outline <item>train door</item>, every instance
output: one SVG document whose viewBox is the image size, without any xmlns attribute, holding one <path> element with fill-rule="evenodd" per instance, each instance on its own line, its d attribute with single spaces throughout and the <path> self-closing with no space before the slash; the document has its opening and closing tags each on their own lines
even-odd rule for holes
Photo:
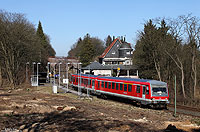
<svg viewBox="0 0 200 132">
<path fill-rule="evenodd" d="M 94 91 L 95 84 L 95 80 L 93 78 L 92 80 L 92 88 Z"/>
<path fill-rule="evenodd" d="M 143 86 L 142 91 L 142 98 L 146 99 L 145 98 L 146 94 L 145 95 L 146 91 L 146 86 Z"/>
</svg>

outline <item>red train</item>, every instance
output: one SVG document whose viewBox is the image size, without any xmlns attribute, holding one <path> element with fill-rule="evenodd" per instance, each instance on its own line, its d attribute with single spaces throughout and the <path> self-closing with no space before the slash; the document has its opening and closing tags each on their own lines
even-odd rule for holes
<svg viewBox="0 0 200 132">
<path fill-rule="evenodd" d="M 88 89 L 95 93 L 99 95 L 109 95 L 118 97 L 125 98 L 132 100 L 137 103 L 144 105 L 149 105 L 152 107 L 160 107 L 158 108 L 165 107 L 166 109 L 168 102 L 169 104 L 169 94 L 168 90 L 167 83 L 161 81 L 142 79 L 125 78 L 115 77 L 111 77 L 99 76 L 84 74 L 72 74 L 71 79 L 71 83 L 73 87 L 78 87 L 82 89 Z"/>
</svg>

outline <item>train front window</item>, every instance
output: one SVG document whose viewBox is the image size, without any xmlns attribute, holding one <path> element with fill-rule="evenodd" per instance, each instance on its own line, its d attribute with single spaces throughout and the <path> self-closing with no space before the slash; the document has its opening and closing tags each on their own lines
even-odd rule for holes
<svg viewBox="0 0 200 132">
<path fill-rule="evenodd" d="M 165 86 L 155 87 L 152 86 L 152 96 L 167 96 L 168 95 L 167 90 L 167 88 Z"/>
</svg>

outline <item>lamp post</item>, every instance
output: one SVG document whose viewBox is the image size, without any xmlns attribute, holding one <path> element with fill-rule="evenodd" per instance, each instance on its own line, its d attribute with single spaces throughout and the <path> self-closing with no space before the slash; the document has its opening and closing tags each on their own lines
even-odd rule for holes
<svg viewBox="0 0 200 132">
<path fill-rule="evenodd" d="M 60 65 L 63 63 L 59 63 L 59 89 L 60 87 L 60 76 L 61 78 L 60 71 Z"/>
<path fill-rule="evenodd" d="M 35 75 L 34 68 L 34 64 L 35 66 L 36 62 L 33 62 L 33 75 Z"/>
<path fill-rule="evenodd" d="M 50 71 L 50 64 L 52 63 L 48 62 L 47 65 L 48 72 L 47 72 L 48 84 L 50 81 L 50 73 L 49 75 Z"/>
<path fill-rule="evenodd" d="M 79 84 L 78 87 L 78 94 L 80 97 L 81 93 L 81 64 L 83 63 L 78 63 L 78 72 L 80 67 L 80 72 L 77 73 L 80 73 L 80 80 L 78 84 Z"/>
<path fill-rule="evenodd" d="M 37 63 L 37 87 L 38 85 L 39 81 L 38 78 L 39 80 L 38 75 L 38 65 L 42 63 Z"/>
<path fill-rule="evenodd" d="M 92 63 L 90 61 L 89 68 L 89 77 L 88 81 L 90 82 L 89 84 L 91 85 L 90 74 L 91 73 L 90 69 L 91 70 L 90 64 Z M 89 99 L 89 88 L 87 88 L 87 96 Z"/>
<path fill-rule="evenodd" d="M 55 75 L 56 63 L 54 63 L 54 87 L 55 85 Z"/>
<path fill-rule="evenodd" d="M 68 65 L 71 63 L 66 63 L 66 73 L 67 85 L 67 93 L 68 91 L 68 81 L 69 83 L 68 78 L 68 70 L 69 72 L 68 68 L 69 70 Z"/>
<path fill-rule="evenodd" d="M 33 76 L 32 74 L 31 85 L 34 86 L 35 86 L 35 75 L 34 77 L 35 73 L 34 67 L 36 67 L 34 65 L 37 63 L 35 62 L 31 63 L 33 64 Z"/>
</svg>

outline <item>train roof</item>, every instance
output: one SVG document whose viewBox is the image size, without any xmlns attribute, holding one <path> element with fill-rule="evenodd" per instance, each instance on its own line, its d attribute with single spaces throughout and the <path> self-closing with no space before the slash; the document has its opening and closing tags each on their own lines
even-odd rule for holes
<svg viewBox="0 0 200 132">
<path fill-rule="evenodd" d="M 81 74 L 81 76 L 92 77 L 97 78 L 95 77 L 100 77 L 102 76 L 88 74 Z M 80 76 L 80 74 L 72 74 L 75 75 Z"/>
<path fill-rule="evenodd" d="M 151 84 L 152 85 L 167 85 L 167 83 L 160 81 L 147 79 L 143 79 L 129 78 L 115 77 L 102 76 L 96 75 L 85 74 L 81 74 L 81 76 L 92 77 L 102 79 L 106 79 L 119 80 L 120 82 L 120 80 L 124 81 L 128 81 L 143 82 L 147 82 Z M 73 75 L 77 75 L 79 74 L 75 74 Z"/>
<path fill-rule="evenodd" d="M 111 79 L 118 80 L 129 81 L 142 82 L 148 82 L 153 85 L 166 85 L 166 83 L 161 81 L 147 79 L 143 79 L 129 78 L 113 77 L 107 77 L 103 76 L 105 77 L 102 76 L 97 78 L 101 78 L 104 79 L 102 78 Z"/>
</svg>

